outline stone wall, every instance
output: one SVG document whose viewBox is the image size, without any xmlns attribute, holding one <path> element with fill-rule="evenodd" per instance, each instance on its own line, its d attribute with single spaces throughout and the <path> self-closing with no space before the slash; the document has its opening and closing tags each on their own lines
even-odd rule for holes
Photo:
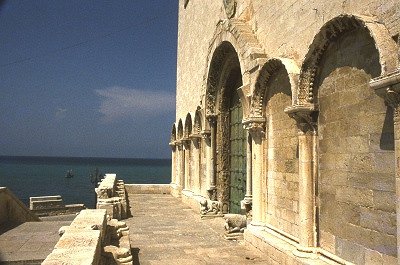
<svg viewBox="0 0 400 265">
<path fill-rule="evenodd" d="M 321 246 L 326 249 L 350 261 L 359 264 L 363 262 L 366 252 L 377 251 L 387 255 L 396 256 L 396 203 L 394 168 L 394 141 L 392 112 L 384 103 L 369 87 L 368 83 L 371 77 L 379 76 L 380 72 L 379 58 L 371 37 L 363 30 L 348 33 L 330 45 L 321 62 L 320 85 L 318 89 L 318 101 L 320 108 L 318 124 L 320 155 L 319 153 L 319 185 Z"/>
<path fill-rule="evenodd" d="M 107 211 L 103 209 L 82 210 L 69 226 L 61 227 L 59 231 L 61 237 L 55 246 L 52 252 L 47 257 L 42 264 L 47 265 L 65 264 L 78 265 L 88 264 L 93 265 L 120 264 L 133 265 L 129 236 L 129 229 L 126 224 L 115 219 L 108 219 Z"/>
<path fill-rule="evenodd" d="M 341 14 L 356 14 L 368 16 L 374 16 L 385 24 L 392 37 L 400 33 L 400 3 L 396 0 L 381 1 L 373 0 L 347 1 L 329 1 L 320 0 L 312 1 L 271 1 L 267 2 L 260 0 L 239 0 L 237 6 L 237 17 L 248 22 L 268 57 L 285 57 L 294 59 L 300 66 L 314 37 L 323 25 L 331 19 Z M 206 73 L 208 57 L 212 56 L 207 53 L 218 21 L 226 19 L 222 1 L 198 1 L 190 0 L 186 8 L 184 8 L 183 0 L 179 0 L 178 46 L 177 73 L 177 90 L 176 121 L 185 117 L 188 112 L 193 112 L 200 105 L 205 92 L 204 77 Z"/>
<path fill-rule="evenodd" d="M 246 201 L 252 201 L 252 220 L 249 233 L 245 233 L 245 241 L 259 245 L 260 240 L 271 246 L 267 255 L 281 253 L 301 263 L 314 264 L 313 258 L 328 259 L 338 263 L 373 264 L 395 264 L 400 248 L 400 204 L 397 199 L 400 195 L 400 127 L 400 71 L 399 64 L 400 2 L 394 0 L 384 1 L 371 0 L 349 1 L 268 1 L 255 0 L 209 1 L 182 1 L 179 5 L 179 21 L 176 122 L 173 128 L 177 133 L 170 144 L 178 150 L 192 138 L 187 121 L 193 121 L 195 111 L 202 113 L 201 132 L 204 136 L 201 166 L 204 172 L 200 181 L 210 189 L 206 195 L 196 187 L 188 186 L 183 199 L 204 197 L 211 200 L 215 193 L 224 213 L 230 194 L 226 188 L 229 181 L 229 131 L 227 119 L 229 112 L 226 107 L 231 97 L 227 95 L 231 71 L 239 63 L 242 85 L 236 90 L 243 108 L 243 124 L 248 131 L 247 156 L 247 174 Z M 194 163 L 194 158 L 184 157 L 181 152 L 175 164 L 173 192 L 179 195 L 190 177 L 186 168 Z M 279 241 L 269 240 L 270 236 L 283 238 L 291 247 L 279 249 Z M 300 262 L 298 257 L 312 257 Z M 298 251 L 292 256 L 292 248 Z"/>
<path fill-rule="evenodd" d="M 268 182 L 266 186 L 267 199 L 266 202 L 266 221 L 273 226 L 278 227 L 282 230 L 298 238 L 298 224 L 299 194 L 298 171 L 298 152 L 297 133 L 295 121 L 288 116 L 284 111 L 285 108 L 291 105 L 291 92 L 289 80 L 285 69 L 282 67 L 269 78 L 267 85 L 269 88 L 265 99 L 267 123 L 266 128 L 267 133 L 266 137 L 267 153 L 267 176 Z"/>
<path fill-rule="evenodd" d="M 0 226 L 6 224 L 11 225 L 15 225 L 23 223 L 29 221 L 39 221 L 38 217 L 32 213 L 30 211 L 14 194 L 5 187 L 0 187 Z"/>
</svg>

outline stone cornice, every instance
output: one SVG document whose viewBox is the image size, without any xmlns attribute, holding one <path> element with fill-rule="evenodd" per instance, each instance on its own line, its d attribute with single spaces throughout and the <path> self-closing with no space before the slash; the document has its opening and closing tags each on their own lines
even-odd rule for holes
<svg viewBox="0 0 400 265">
<path fill-rule="evenodd" d="M 400 69 L 397 69 L 397 70 L 393 72 L 386 75 L 375 78 L 370 81 L 370 86 L 376 93 L 378 95 L 384 99 L 388 104 L 389 105 L 393 107 L 397 107 L 399 105 L 400 101 Z"/>
<path fill-rule="evenodd" d="M 311 130 L 315 131 L 316 129 L 316 123 L 314 119 L 313 118 L 313 114 L 317 112 L 319 107 L 315 104 L 310 103 L 308 104 L 303 104 L 290 106 L 284 109 L 284 112 L 290 116 L 291 118 L 295 119 L 300 130 L 304 132 L 307 131 Z"/>
</svg>

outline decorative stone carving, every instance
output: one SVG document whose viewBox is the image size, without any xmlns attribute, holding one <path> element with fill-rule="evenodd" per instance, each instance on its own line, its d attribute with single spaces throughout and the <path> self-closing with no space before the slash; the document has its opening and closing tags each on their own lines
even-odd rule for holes
<svg viewBox="0 0 400 265">
<path fill-rule="evenodd" d="M 221 203 L 218 201 L 206 199 L 205 198 L 201 200 L 200 201 L 200 211 L 201 215 L 216 215 L 221 213 Z"/>
<path fill-rule="evenodd" d="M 234 214 L 226 214 L 224 215 L 225 223 L 224 227 L 226 231 L 226 234 L 241 233 L 243 233 L 245 228 L 247 227 L 247 219 L 246 215 Z"/>
<path fill-rule="evenodd" d="M 382 75 L 386 74 L 387 71 L 393 71 L 396 67 L 397 64 L 395 56 L 397 48 L 393 40 L 391 40 L 389 35 L 385 26 L 374 18 L 370 17 L 351 15 L 341 15 L 329 21 L 321 28 L 319 33 L 315 37 L 306 56 L 301 70 L 298 96 L 296 104 L 302 105 L 305 104 L 315 103 L 314 95 L 315 83 L 315 78 L 320 61 L 329 44 L 339 36 L 345 32 L 349 32 L 356 29 L 367 29 L 371 36 L 374 40 L 380 56 L 381 70 Z"/>
<path fill-rule="evenodd" d="M 287 107 L 284 111 L 292 118 L 296 120 L 298 128 L 304 133 L 308 131 L 316 132 L 317 128 L 316 120 L 317 106 L 313 104 L 306 104 L 302 105 L 298 105 Z"/>
<path fill-rule="evenodd" d="M 205 106 L 205 114 L 210 115 L 215 114 L 217 110 L 215 109 L 217 97 L 217 93 L 220 88 L 220 84 L 219 84 L 226 59 L 232 54 L 237 54 L 240 56 L 247 53 L 248 51 L 252 51 L 244 58 L 240 57 L 239 59 L 242 73 L 250 72 L 250 69 L 261 67 L 256 59 L 267 57 L 252 30 L 251 26 L 241 20 L 232 18 L 218 23 L 216 30 L 210 44 L 207 59 L 207 64 L 208 66 L 204 75 L 204 80 L 206 85 Z M 230 2 L 236 2 L 232 0 Z"/>
<path fill-rule="evenodd" d="M 235 0 L 223 0 L 223 2 L 226 14 L 229 19 L 234 17 L 236 10 L 236 6 L 237 4 Z"/>
<path fill-rule="evenodd" d="M 253 139 L 257 140 L 262 138 L 265 134 L 265 118 L 263 117 L 250 117 L 245 119 L 244 119 L 242 123 L 243 124 L 245 129 L 247 129 L 253 138 Z"/>
</svg>

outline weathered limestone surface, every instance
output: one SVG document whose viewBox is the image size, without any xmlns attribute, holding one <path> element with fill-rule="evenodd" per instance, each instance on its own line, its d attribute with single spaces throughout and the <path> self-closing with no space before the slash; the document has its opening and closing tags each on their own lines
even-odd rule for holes
<svg viewBox="0 0 400 265">
<path fill-rule="evenodd" d="M 125 185 L 123 180 L 117 180 L 116 174 L 106 174 L 104 178 L 99 185 L 95 190 L 97 195 L 97 200 L 96 209 L 106 209 L 108 214 L 111 218 L 115 218 L 119 220 L 127 218 L 128 214 L 127 200 L 126 199 Z"/>
<path fill-rule="evenodd" d="M 70 225 L 75 215 L 63 215 L 61 216 L 57 216 L 42 218 L 42 222 L 25 222 L 5 232 L 0 232 L 0 264 L 19 264 L 41 264 L 44 260 L 52 251 L 59 238 L 58 230 L 62 226 Z"/>
<path fill-rule="evenodd" d="M 126 223 L 115 219 L 109 219 L 106 209 L 95 209 L 93 210 L 82 210 L 72 222 L 69 226 L 64 226 L 60 228 L 59 233 L 61 237 L 55 246 L 53 251 L 50 253 L 42 264 L 68 264 L 72 265 L 79 264 L 89 264 L 93 265 L 100 264 L 128 264 L 132 265 L 132 258 L 129 237 L 129 228 Z"/>
<path fill-rule="evenodd" d="M 30 197 L 30 210 L 34 213 L 39 216 L 55 215 L 62 214 L 70 214 L 79 212 L 85 208 L 84 204 L 76 204 L 64 205 L 61 195 L 56 195 L 52 196 L 46 196 L 34 197 Z"/>
<path fill-rule="evenodd" d="M 231 164 L 230 157 L 231 129 L 229 117 L 232 95 L 239 96 L 243 113 L 242 123 L 248 131 L 248 148 L 245 153 L 249 186 L 240 188 L 251 194 L 251 200 L 243 198 L 246 214 L 252 218 L 246 241 L 268 251 L 268 255 L 286 255 L 313 265 L 316 257 L 338 263 L 373 264 L 396 264 L 400 253 L 400 143 L 399 139 L 400 87 L 399 66 L 400 2 L 395 0 L 325 1 L 274 1 L 266 3 L 260 0 L 204 1 L 180 1 L 179 6 L 176 119 L 172 129 L 171 144 L 176 147 L 173 159 L 172 193 L 194 209 L 197 202 L 207 200 L 217 200 L 221 205 L 222 212 L 230 211 L 228 203 L 233 196 L 229 195 Z M 190 140 L 192 148 L 198 131 L 206 138 L 200 146 L 200 156 L 187 154 L 182 146 Z M 270 239 L 281 236 L 288 245 L 287 251 L 281 251 L 279 240 Z M 192 169 L 198 165 L 200 182 Z M 207 184 L 207 194 L 203 189 L 202 182 Z M 294 250 L 295 256 L 286 254 Z"/>
<path fill-rule="evenodd" d="M 20 224 L 29 221 L 39 221 L 39 218 L 30 211 L 12 192 L 5 187 L 0 187 L 0 231 L 4 226 L 15 225 Z"/>
<path fill-rule="evenodd" d="M 179 198 L 172 197 L 171 195 L 155 194 L 135 194 L 129 193 L 129 203 L 131 207 L 132 217 L 127 220 L 128 226 L 136 230 L 130 233 L 131 244 L 134 254 L 134 264 L 148 265 L 163 264 L 191 264 L 195 265 L 216 264 L 267 264 L 265 258 L 256 249 L 246 247 L 239 241 L 228 241 L 223 238 L 224 230 L 224 220 L 221 218 L 205 219 L 201 219 L 198 214 L 181 202 Z"/>
</svg>

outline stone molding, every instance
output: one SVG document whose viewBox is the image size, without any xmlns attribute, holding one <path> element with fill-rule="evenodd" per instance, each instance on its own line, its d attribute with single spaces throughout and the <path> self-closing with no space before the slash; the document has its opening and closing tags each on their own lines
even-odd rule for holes
<svg viewBox="0 0 400 265">
<path fill-rule="evenodd" d="M 284 112 L 287 114 L 296 121 L 298 128 L 304 133 L 311 131 L 311 132 L 315 132 L 317 131 L 317 127 L 316 120 L 314 116 L 314 114 L 318 112 L 318 108 L 317 105 L 313 104 L 305 104 L 301 105 L 296 105 L 285 108 Z"/>
<path fill-rule="evenodd" d="M 329 21 L 323 26 L 315 37 L 304 59 L 300 74 L 300 78 L 298 94 L 295 104 L 307 104 L 315 102 L 315 95 L 314 91 L 315 87 L 315 77 L 319 64 L 321 58 L 330 43 L 343 33 L 358 29 L 366 29 L 374 40 L 376 48 L 379 54 L 379 59 L 381 66 L 381 75 L 384 75 L 388 72 L 394 71 L 397 66 L 397 59 L 395 55 L 397 51 L 396 43 L 392 40 L 388 31 L 382 23 L 375 18 L 365 16 L 344 14 L 334 18 Z"/>
<path fill-rule="evenodd" d="M 256 81 L 251 100 L 250 115 L 255 116 L 262 116 L 263 114 L 264 97 L 265 97 L 267 90 L 267 83 L 272 74 L 278 70 L 283 67 L 287 73 L 291 87 L 292 95 L 292 105 L 296 102 L 300 69 L 294 60 L 286 58 L 281 58 L 277 57 L 277 58 L 268 59 L 259 72 Z"/>
<path fill-rule="evenodd" d="M 225 64 L 230 55 L 237 53 L 244 84 L 250 83 L 250 74 L 259 69 L 261 69 L 261 63 L 259 63 L 257 59 L 267 57 L 263 49 L 249 25 L 244 21 L 236 19 L 225 19 L 227 20 L 222 20 L 218 23 L 212 39 L 210 42 L 207 59 L 206 71 L 203 80 L 206 87 L 205 106 L 205 112 L 207 116 L 216 113 L 217 94 L 219 89 L 219 82 L 224 69 L 223 65 Z M 227 42 L 231 45 L 226 45 Z"/>
</svg>

